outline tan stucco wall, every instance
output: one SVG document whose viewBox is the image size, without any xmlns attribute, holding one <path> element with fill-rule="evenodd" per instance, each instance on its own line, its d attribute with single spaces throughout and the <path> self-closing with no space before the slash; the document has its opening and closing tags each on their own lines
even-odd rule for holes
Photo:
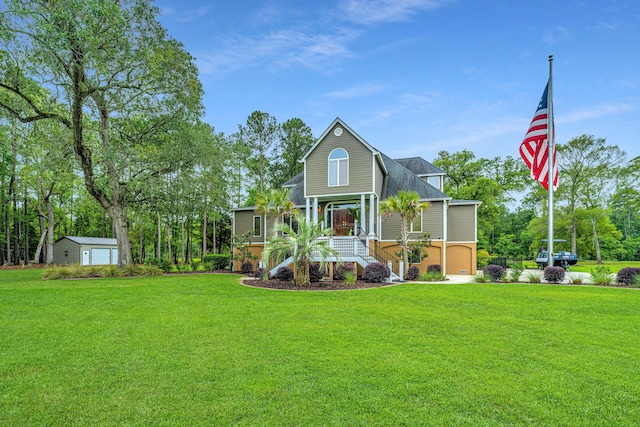
<svg viewBox="0 0 640 427">
<path fill-rule="evenodd" d="M 456 243 L 447 245 L 447 267 L 446 272 L 449 274 L 465 274 L 476 275 L 476 243 Z M 467 273 L 463 273 L 464 270 Z"/>
</svg>

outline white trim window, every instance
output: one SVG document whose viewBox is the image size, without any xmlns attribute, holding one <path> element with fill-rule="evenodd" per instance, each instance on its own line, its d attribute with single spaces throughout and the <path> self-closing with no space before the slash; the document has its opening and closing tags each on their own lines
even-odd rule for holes
<svg viewBox="0 0 640 427">
<path fill-rule="evenodd" d="M 253 216 L 253 237 L 260 237 L 261 235 L 261 231 L 262 225 L 261 216 Z"/>
<path fill-rule="evenodd" d="M 329 170 L 328 183 L 329 186 L 344 186 L 348 185 L 348 154 L 343 148 L 336 148 L 329 155 L 328 161 L 329 165 L 328 170 Z"/>
<path fill-rule="evenodd" d="M 423 210 L 421 209 L 419 214 L 412 222 L 411 220 L 410 228 L 410 232 L 413 233 L 421 233 L 422 231 L 422 224 Z"/>
</svg>

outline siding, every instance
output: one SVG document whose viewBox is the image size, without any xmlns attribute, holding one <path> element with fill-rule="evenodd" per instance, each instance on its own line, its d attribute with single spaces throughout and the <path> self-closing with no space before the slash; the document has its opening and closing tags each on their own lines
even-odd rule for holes
<svg viewBox="0 0 640 427">
<path fill-rule="evenodd" d="M 384 173 L 378 161 L 376 159 L 375 164 L 375 187 L 374 191 L 375 193 L 378 197 L 381 195 L 382 191 L 382 186 L 384 178 Z"/>
<path fill-rule="evenodd" d="M 253 232 L 253 217 L 258 215 L 255 211 L 251 210 L 245 211 L 234 211 L 235 233 L 236 235 L 240 236 L 246 232 Z M 261 229 L 261 236 L 255 238 L 251 233 L 250 238 L 250 242 L 263 242 L 265 234 L 264 225 L 264 220 L 261 216 L 262 231 Z"/>
<path fill-rule="evenodd" d="M 342 136 L 336 137 L 333 132 L 334 127 L 316 147 L 306 159 L 305 193 L 307 197 L 360 193 L 369 193 L 373 191 L 372 179 L 373 175 L 372 166 L 373 153 L 344 128 Z M 349 154 L 348 186 L 328 186 L 328 156 L 335 148 L 342 148 Z M 341 126 L 337 123 L 336 127 Z"/>
<path fill-rule="evenodd" d="M 450 205 L 448 211 L 448 241 L 453 242 L 476 242 L 475 229 L 476 222 L 475 211 L 475 205 Z"/>
<path fill-rule="evenodd" d="M 53 252 L 53 262 L 56 264 L 76 264 L 80 263 L 80 245 L 68 239 L 64 238 L 54 243 Z M 67 255 L 65 258 L 65 251 L 67 251 Z"/>
<path fill-rule="evenodd" d="M 443 227 L 442 214 L 442 202 L 431 203 L 430 208 L 423 214 L 422 221 L 422 232 L 427 232 L 431 234 L 431 240 L 437 239 L 438 240 L 442 239 L 442 231 Z M 394 214 L 382 222 L 382 240 L 395 240 L 399 238 L 401 229 L 400 224 L 400 218 L 398 214 Z M 410 233 L 410 239 L 417 237 L 421 232 Z"/>
</svg>

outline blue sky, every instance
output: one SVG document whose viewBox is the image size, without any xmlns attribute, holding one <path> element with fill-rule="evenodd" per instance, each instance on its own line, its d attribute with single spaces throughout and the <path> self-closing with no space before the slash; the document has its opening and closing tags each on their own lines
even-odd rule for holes
<svg viewBox="0 0 640 427">
<path fill-rule="evenodd" d="M 640 3 L 636 0 L 549 0 L 527 1 L 499 0 L 419 0 L 225 1 L 157 0 L 162 24 L 196 59 L 205 92 L 206 119 L 216 130 L 230 135 L 253 111 L 260 110 L 275 116 L 280 123 L 297 116 L 307 123 L 317 138 L 336 117 L 340 117 L 366 141 L 393 158 L 419 156 L 432 161 L 441 150 L 453 152 L 469 149 L 479 157 L 519 156 L 518 150 L 549 76 L 548 55 L 553 54 L 553 94 L 557 143 L 563 143 L 586 132 L 620 147 L 632 157 L 640 155 Z"/>
</svg>

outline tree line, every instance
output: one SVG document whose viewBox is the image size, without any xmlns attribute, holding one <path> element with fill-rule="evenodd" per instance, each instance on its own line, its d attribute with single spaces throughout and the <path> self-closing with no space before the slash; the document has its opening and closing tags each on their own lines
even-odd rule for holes
<svg viewBox="0 0 640 427">
<path fill-rule="evenodd" d="M 6 0 L 0 18 L 0 263 L 52 262 L 52 242 L 66 234 L 117 238 L 120 266 L 154 257 L 186 262 L 205 254 L 229 251 L 232 239 L 230 208 L 255 204 L 269 189 L 276 188 L 302 171 L 301 157 L 315 142 L 310 128 L 298 117 L 280 123 L 268 113 L 254 110 L 236 132 L 225 136 L 203 121 L 202 89 L 194 61 L 181 43 L 170 37 L 157 20 L 159 10 L 144 0 L 39 2 Z M 638 260 L 639 234 L 638 158 L 628 161 L 624 152 L 600 139 L 585 135 L 558 146 L 562 182 L 557 196 L 556 237 L 565 237 L 582 257 Z M 445 191 L 454 198 L 479 200 L 479 248 L 495 255 L 530 257 L 544 233 L 545 191 L 530 180 L 522 160 L 511 158 L 477 159 L 471 151 L 441 152 L 434 162 L 448 173 Z"/>
</svg>

